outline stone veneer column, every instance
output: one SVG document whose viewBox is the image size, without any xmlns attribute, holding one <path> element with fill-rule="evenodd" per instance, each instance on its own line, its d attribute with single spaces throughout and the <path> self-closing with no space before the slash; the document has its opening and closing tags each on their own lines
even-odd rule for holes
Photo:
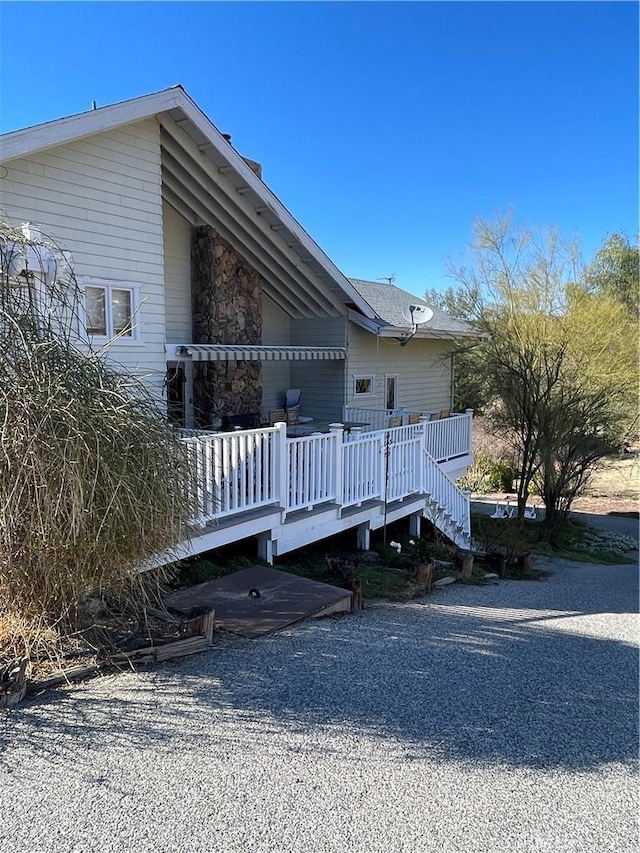
<svg viewBox="0 0 640 853">
<path fill-rule="evenodd" d="M 260 344 L 262 337 L 262 315 L 261 306 L 262 278 L 235 249 L 211 227 L 195 228 L 192 245 L 192 284 L 193 344 Z M 201 362 L 194 365 L 194 407 L 196 423 L 199 427 L 218 426 L 222 417 L 260 412 L 262 395 L 261 378 L 261 363 L 257 361 L 228 361 L 224 362 Z"/>
</svg>

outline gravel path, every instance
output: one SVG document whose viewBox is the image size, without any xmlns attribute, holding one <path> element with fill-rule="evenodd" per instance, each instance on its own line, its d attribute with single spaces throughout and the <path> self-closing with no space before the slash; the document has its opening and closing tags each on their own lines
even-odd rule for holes
<svg viewBox="0 0 640 853">
<path fill-rule="evenodd" d="M 356 615 L 308 623 L 257 641 L 226 637 L 210 652 L 147 672 L 102 679 L 29 702 L 0 717 L 0 850 L 4 853 L 116 851 L 190 851 L 385 853 L 423 851 L 479 853 L 486 851 L 588 851 L 592 853 L 638 851 L 638 639 L 636 566 L 586 566 L 556 561 L 552 578 L 544 582 L 506 582 L 490 587 L 452 587 L 411 604 L 377 604 Z"/>
</svg>

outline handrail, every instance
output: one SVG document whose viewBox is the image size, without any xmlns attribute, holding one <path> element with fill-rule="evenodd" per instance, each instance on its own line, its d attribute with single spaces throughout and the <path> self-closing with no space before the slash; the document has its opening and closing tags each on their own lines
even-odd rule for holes
<svg viewBox="0 0 640 853">
<path fill-rule="evenodd" d="M 214 519 L 271 504 L 279 499 L 278 479 L 276 475 L 278 432 L 276 428 L 257 429 L 195 436 L 181 439 L 182 443 L 186 445 L 195 480 L 195 498 L 198 511 L 196 522 L 203 525 Z"/>
<path fill-rule="evenodd" d="M 442 463 L 460 456 L 470 455 L 472 451 L 472 409 L 462 413 L 454 413 L 448 417 L 432 421 L 428 419 L 428 414 L 402 409 L 379 409 L 345 406 L 343 412 L 346 421 L 364 421 L 370 424 L 369 430 L 388 429 L 390 418 L 401 417 L 403 426 L 417 426 L 417 424 L 408 424 L 412 416 L 418 416 L 421 422 L 426 423 L 426 435 L 427 449 L 437 462 Z"/>
<path fill-rule="evenodd" d="M 430 449 L 435 437 L 442 438 L 430 429 L 440 422 L 423 422 L 363 433 L 345 434 L 340 425 L 335 425 L 331 432 L 290 439 L 286 438 L 286 424 L 282 423 L 273 427 L 193 436 L 180 440 L 186 445 L 194 474 L 195 497 L 198 509 L 196 523 L 203 525 L 213 520 L 270 505 L 281 508 L 283 521 L 288 513 L 313 508 L 328 501 L 337 504 L 340 510 L 374 500 L 389 502 L 402 500 L 411 495 L 424 495 L 435 523 L 456 542 L 470 535 L 468 496 L 461 492 L 442 470 Z M 453 419 L 463 422 L 465 416 Z"/>
<path fill-rule="evenodd" d="M 434 459 L 425 448 L 423 469 L 424 473 L 423 491 L 428 495 L 435 505 L 435 514 L 442 513 L 441 528 L 448 526 L 449 530 L 443 530 L 458 544 L 467 544 L 471 532 L 469 495 L 458 488 L 441 469 Z"/>
</svg>

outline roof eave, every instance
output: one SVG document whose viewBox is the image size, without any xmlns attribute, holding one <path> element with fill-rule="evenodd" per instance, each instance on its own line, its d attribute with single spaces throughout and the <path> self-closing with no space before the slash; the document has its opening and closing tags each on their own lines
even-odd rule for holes
<svg viewBox="0 0 640 853">
<path fill-rule="evenodd" d="M 299 245 L 317 275 L 324 279 L 329 288 L 338 290 L 343 301 L 352 303 L 369 319 L 376 320 L 376 313 L 267 186 L 252 170 L 181 86 L 175 86 L 155 93 L 9 133 L 0 135 L 0 161 L 6 162 L 125 125 L 140 121 L 173 110 L 179 110 L 186 121 L 206 137 L 208 142 L 238 176 L 239 183 L 251 189 L 257 197 L 259 207 L 272 212 L 286 230 L 294 246 Z"/>
<path fill-rule="evenodd" d="M 371 307 L 344 275 L 297 221 L 265 183 L 255 174 L 242 157 L 228 142 L 186 92 L 181 89 L 184 102 L 183 109 L 186 115 L 201 132 L 210 137 L 218 151 L 223 155 L 245 184 L 258 194 L 261 204 L 266 203 L 301 246 L 339 288 L 346 297 L 345 301 L 353 302 L 368 318 L 375 319 L 376 315 Z"/>
<path fill-rule="evenodd" d="M 373 334 L 380 335 L 383 328 L 385 328 L 385 322 L 376 317 L 373 319 L 366 317 L 352 309 L 348 309 L 348 319 L 356 325 L 372 333 Z"/>
<path fill-rule="evenodd" d="M 470 339 L 476 339 L 480 336 L 472 331 L 458 331 L 434 329 L 416 331 L 412 337 L 419 340 L 430 340 L 428 339 L 438 340 L 447 339 L 447 340 Z M 378 333 L 382 337 L 402 337 L 408 335 L 411 330 L 407 327 L 402 327 L 386 326 Z"/>
</svg>

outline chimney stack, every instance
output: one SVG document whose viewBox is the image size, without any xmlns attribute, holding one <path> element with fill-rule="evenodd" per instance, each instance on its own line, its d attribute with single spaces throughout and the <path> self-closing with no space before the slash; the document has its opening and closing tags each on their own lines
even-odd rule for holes
<svg viewBox="0 0 640 853">
<path fill-rule="evenodd" d="M 240 155 L 244 161 L 254 173 L 258 178 L 262 180 L 262 165 L 258 162 Z M 223 133 L 222 135 L 225 140 L 232 146 L 232 139 L 231 135 L 227 133 Z"/>
</svg>

